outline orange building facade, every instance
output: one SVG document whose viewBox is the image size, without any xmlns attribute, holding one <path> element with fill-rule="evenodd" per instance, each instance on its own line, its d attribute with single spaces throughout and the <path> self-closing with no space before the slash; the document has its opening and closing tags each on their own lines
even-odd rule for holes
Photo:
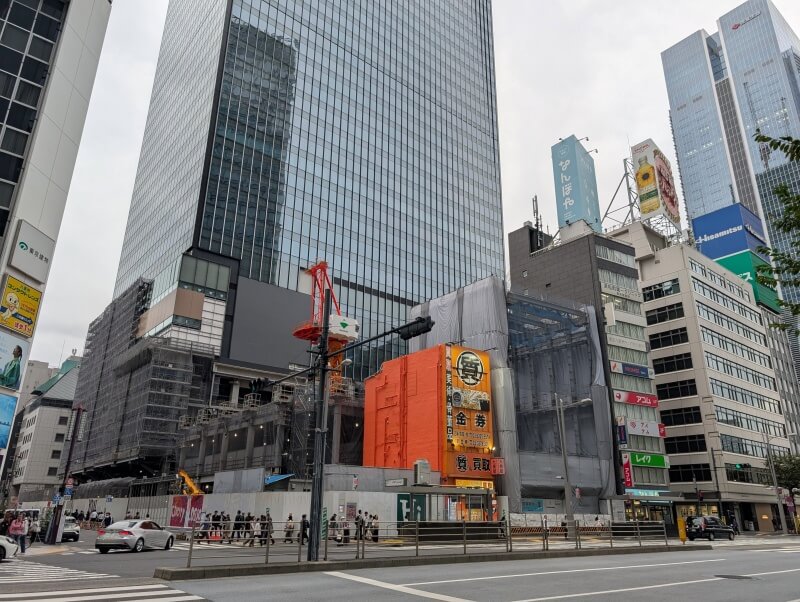
<svg viewBox="0 0 800 602">
<path fill-rule="evenodd" d="M 489 358 L 486 353 L 454 345 L 442 345 L 385 362 L 380 372 L 365 380 L 364 450 L 363 466 L 411 469 L 416 460 L 424 459 L 429 462 L 431 470 L 441 472 L 443 485 L 490 487 L 493 482 L 491 462 L 494 447 L 492 402 Z"/>
</svg>

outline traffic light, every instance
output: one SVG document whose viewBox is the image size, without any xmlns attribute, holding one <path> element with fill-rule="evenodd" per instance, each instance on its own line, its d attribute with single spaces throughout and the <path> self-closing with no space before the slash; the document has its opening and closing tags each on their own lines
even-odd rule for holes
<svg viewBox="0 0 800 602">
<path fill-rule="evenodd" d="M 417 317 L 414 321 L 397 328 L 396 331 L 404 341 L 416 337 L 431 331 L 434 324 L 435 324 L 431 317 L 427 316 L 428 317 Z"/>
<path fill-rule="evenodd" d="M 751 464 L 745 463 L 736 463 L 735 465 L 735 469 L 738 470 L 742 470 L 746 469 L 751 468 Z"/>
</svg>

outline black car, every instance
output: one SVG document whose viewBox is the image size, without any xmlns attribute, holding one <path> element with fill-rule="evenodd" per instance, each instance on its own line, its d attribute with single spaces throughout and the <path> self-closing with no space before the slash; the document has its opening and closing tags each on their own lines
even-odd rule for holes
<svg viewBox="0 0 800 602">
<path fill-rule="evenodd" d="M 702 517 L 691 517 L 687 519 L 686 530 L 688 539 L 692 541 L 697 538 L 706 538 L 710 541 L 714 541 L 717 538 L 725 538 L 729 540 L 734 540 L 735 534 L 732 527 L 722 523 L 718 517 L 712 516 L 704 516 Z"/>
</svg>

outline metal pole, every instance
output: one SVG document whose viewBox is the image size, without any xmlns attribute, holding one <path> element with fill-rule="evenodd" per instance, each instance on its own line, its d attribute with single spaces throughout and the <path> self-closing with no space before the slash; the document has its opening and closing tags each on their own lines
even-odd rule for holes
<svg viewBox="0 0 800 602">
<path fill-rule="evenodd" d="M 635 523 L 636 530 L 636 534 L 639 544 L 640 548 L 642 545 L 642 541 L 641 536 L 640 525 L 638 520 L 636 520 Z"/>
<path fill-rule="evenodd" d="M 467 547 L 466 526 L 466 521 L 462 519 L 462 529 L 463 547 L 463 551 L 466 556 L 467 553 Z"/>
<path fill-rule="evenodd" d="M 695 477 L 693 473 L 693 481 L 696 500 L 696 516 L 701 516 L 699 505 L 699 493 L 696 476 Z"/>
<path fill-rule="evenodd" d="M 419 520 L 415 521 L 415 556 L 419 556 Z"/>
<path fill-rule="evenodd" d="M 298 537 L 297 560 L 299 564 L 301 561 L 302 548 L 303 534 L 302 521 L 301 523 L 301 527 L 299 531 Z"/>
<path fill-rule="evenodd" d="M 713 472 L 717 500 L 718 502 L 718 511 L 721 519 L 725 515 L 722 511 L 722 506 L 721 493 L 719 485 L 719 481 L 718 477 L 715 451 L 712 447 L 710 450 Z"/>
<path fill-rule="evenodd" d="M 506 516 L 506 526 L 509 552 L 513 551 L 513 541 L 511 528 L 510 521 L 510 511 Z"/>
<path fill-rule="evenodd" d="M 270 546 L 270 542 L 272 537 L 272 533 L 269 531 L 270 525 L 273 523 L 268 523 L 267 530 L 266 546 L 264 547 L 266 548 L 265 555 L 265 564 L 268 564 L 269 560 Z"/>
<path fill-rule="evenodd" d="M 307 561 L 317 561 L 319 557 L 319 548 L 321 532 L 321 517 L 323 490 L 323 480 L 327 426 L 327 378 L 329 323 L 331 308 L 331 290 L 326 288 L 324 297 L 323 322 L 319 345 L 318 372 L 318 391 L 316 407 L 316 424 L 314 454 L 310 520 L 310 532 Z M 301 542 L 302 540 L 302 526 L 301 528 Z"/>
<path fill-rule="evenodd" d="M 570 533 L 574 536 L 574 519 L 572 499 L 572 487 L 569 477 L 566 444 L 563 399 L 558 396 L 557 403 L 558 424 L 564 473 L 564 486 L 565 506 L 566 514 L 565 519 L 567 526 L 568 538 Z"/>
<path fill-rule="evenodd" d="M 788 535 L 786 519 L 781 496 L 781 490 L 778 485 L 774 464 L 771 452 L 770 438 L 766 431 L 763 435 L 767 449 L 767 458 L 770 468 L 775 495 L 776 495 L 782 531 L 784 535 Z"/>
<path fill-rule="evenodd" d="M 193 549 L 195 533 L 195 528 L 193 525 L 190 537 L 190 544 L 188 552 L 187 563 L 187 568 L 191 568 L 191 564 Z"/>
<path fill-rule="evenodd" d="M 328 559 L 328 543 L 330 538 L 330 534 L 326 532 L 326 535 L 324 545 L 324 560 L 327 561 Z"/>
</svg>

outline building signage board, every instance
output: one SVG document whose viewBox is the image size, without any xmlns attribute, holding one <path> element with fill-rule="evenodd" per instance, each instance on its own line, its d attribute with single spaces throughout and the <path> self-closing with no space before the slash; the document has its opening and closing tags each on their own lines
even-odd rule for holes
<svg viewBox="0 0 800 602">
<path fill-rule="evenodd" d="M 664 424 L 652 421 L 644 421 L 633 418 L 627 418 L 621 417 L 626 427 L 627 433 L 637 435 L 653 437 L 665 437 L 666 435 Z"/>
<path fill-rule="evenodd" d="M 759 266 L 765 266 L 770 265 L 758 255 L 746 249 L 745 251 L 717 259 L 717 263 L 736 274 L 750 285 L 753 291 L 756 302 L 766 307 L 776 313 L 780 313 L 780 306 L 778 302 L 778 296 L 776 291 L 758 282 L 757 277 Z"/>
<path fill-rule="evenodd" d="M 559 228 L 582 220 L 586 221 L 597 232 L 602 232 L 601 220 L 594 163 L 593 159 L 575 136 L 572 135 L 552 146 L 551 151 Z"/>
<path fill-rule="evenodd" d="M 0 325 L 5 327 L 24 336 L 29 337 L 33 335 L 42 295 L 40 291 L 7 274 L 0 298 Z"/>
<path fill-rule="evenodd" d="M 535 498 L 522 498 L 522 509 L 523 513 L 544 513 L 544 500 Z"/>
<path fill-rule="evenodd" d="M 630 461 L 633 466 L 639 466 L 657 468 L 669 468 L 669 461 L 668 457 L 660 454 L 639 452 L 632 452 L 630 455 Z"/>
<path fill-rule="evenodd" d="M 663 215 L 675 224 L 680 226 L 680 215 L 677 194 L 670 162 L 651 138 L 631 147 L 633 165 L 639 199 L 639 207 L 642 220 L 658 215 Z"/>
<path fill-rule="evenodd" d="M 616 424 L 618 445 L 620 449 L 627 449 L 628 445 L 627 431 L 625 417 L 616 417 Z"/>
<path fill-rule="evenodd" d="M 17 397 L 10 395 L 0 393 L 0 449 L 4 449 L 8 446 L 8 441 L 13 423 L 17 401 Z"/>
<path fill-rule="evenodd" d="M 606 337 L 608 344 L 624 348 L 645 352 L 647 352 L 647 342 L 620 336 L 615 334 L 607 334 Z"/>
<path fill-rule="evenodd" d="M 633 487 L 634 483 L 632 473 L 632 466 L 631 461 L 630 454 L 626 453 L 622 453 L 622 462 L 624 485 L 626 488 Z"/>
<path fill-rule="evenodd" d="M 648 407 L 658 407 L 658 399 L 656 395 L 647 393 L 642 393 L 618 390 L 614 390 L 613 393 L 615 402 L 624 403 L 632 405 L 638 405 Z"/>
<path fill-rule="evenodd" d="M 622 287 L 612 284 L 601 282 L 601 291 L 611 295 L 624 298 L 630 300 L 641 302 L 643 301 L 643 295 L 639 290 Z"/>
<path fill-rule="evenodd" d="M 610 360 L 610 368 L 612 372 L 632 376 L 643 378 L 652 378 L 651 372 L 649 367 Z"/>
<path fill-rule="evenodd" d="M 489 354 L 454 345 L 445 345 L 445 412 L 446 444 L 443 463 L 448 476 L 460 478 L 478 478 L 492 480 L 491 466 L 493 439 L 490 370 Z"/>
<path fill-rule="evenodd" d="M 14 335 L 7 331 L 0 330 L 0 386 L 14 391 L 19 390 L 22 372 L 25 365 L 28 359 L 30 347 L 30 341 Z"/>
<path fill-rule="evenodd" d="M 698 217 L 692 220 L 692 228 L 697 248 L 707 257 L 715 259 L 748 250 L 759 253 L 758 248 L 767 244 L 761 221 L 757 216 L 741 204 L 733 204 Z"/>
<path fill-rule="evenodd" d="M 55 241 L 27 222 L 20 220 L 12 252 L 9 261 L 9 265 L 29 276 L 40 283 L 46 283 L 55 247 Z"/>
</svg>

